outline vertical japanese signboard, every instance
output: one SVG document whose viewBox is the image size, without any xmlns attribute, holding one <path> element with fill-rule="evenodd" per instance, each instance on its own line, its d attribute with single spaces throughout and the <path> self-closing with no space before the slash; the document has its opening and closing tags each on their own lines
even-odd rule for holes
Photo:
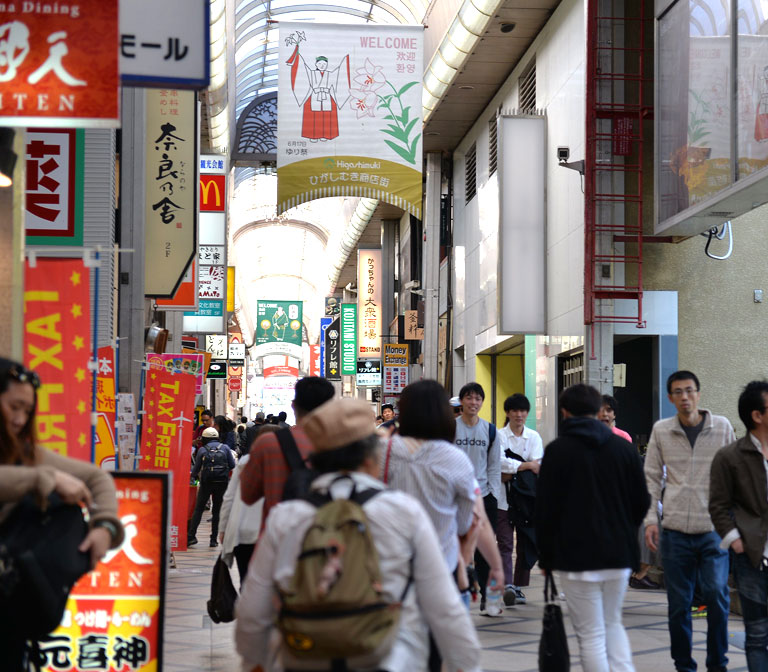
<svg viewBox="0 0 768 672">
<path fill-rule="evenodd" d="M 108 552 L 96 568 L 78 581 L 71 591 L 61 625 L 52 633 L 39 642 L 41 669 L 50 672 L 65 670 L 97 670 L 115 672 L 134 670 L 159 671 L 163 669 L 163 629 L 167 555 L 168 498 L 168 478 L 166 474 L 137 473 L 114 473 L 119 516 L 125 528 L 125 540 L 121 546 Z"/>
<path fill-rule="evenodd" d="M 27 245 L 62 245 L 83 246 L 84 130 L 64 129 L 27 129 L 25 139 L 25 163 L 26 173 L 24 221 Z"/>
<path fill-rule="evenodd" d="M 332 196 L 370 197 L 388 202 L 421 219 L 422 112 L 423 26 L 367 24 L 346 25 L 280 21 L 278 64 L 278 213 L 310 200 Z"/>
<path fill-rule="evenodd" d="M 199 158 L 199 172 L 198 195 L 199 203 L 198 230 L 198 245 L 196 263 L 198 270 L 197 310 L 185 312 L 183 320 L 184 332 L 213 333 L 225 334 L 226 330 L 227 294 L 226 241 L 226 163 L 223 156 L 205 155 Z"/>
<path fill-rule="evenodd" d="M 381 358 L 382 354 L 381 340 L 382 328 L 382 304 L 381 300 L 382 288 L 382 256 L 381 249 L 359 249 L 358 254 L 358 318 L 359 322 L 358 349 L 358 359 L 375 358 Z"/>
<path fill-rule="evenodd" d="M 118 0 L 79 0 L 75 3 L 21 1 L 0 3 L 0 43 L 2 50 L 0 61 L 0 126 L 90 127 L 115 127 L 119 125 L 118 24 Z"/>
<path fill-rule="evenodd" d="M 384 344 L 383 372 L 383 394 L 400 394 L 408 383 L 409 344 Z"/>
<path fill-rule="evenodd" d="M 139 470 L 144 471 L 167 471 L 172 473 L 172 509 L 170 533 L 170 550 L 186 550 L 187 528 L 187 505 L 189 490 L 190 456 L 193 437 L 195 388 L 195 381 L 192 376 L 151 369 L 146 372 L 146 380 L 140 449 Z"/>
<path fill-rule="evenodd" d="M 309 365 L 308 370 L 310 376 L 321 376 L 320 361 L 320 350 L 321 346 L 318 344 L 311 344 L 310 347 L 310 361 Z"/>
<path fill-rule="evenodd" d="M 341 307 L 341 375 L 356 375 L 357 371 L 357 305 L 353 303 L 344 303 Z"/>
<path fill-rule="evenodd" d="M 189 91 L 148 89 L 146 93 L 146 126 L 145 155 L 146 167 L 145 200 L 145 296 L 172 299 L 195 255 L 197 242 L 197 108 L 196 93 Z"/>
<path fill-rule="evenodd" d="M 114 349 L 111 345 L 98 348 L 97 371 L 97 393 L 96 402 L 97 424 L 96 433 L 95 464 L 100 467 L 119 468 L 115 463 L 115 438 L 116 406 L 117 392 L 115 384 L 115 360 Z"/>
<path fill-rule="evenodd" d="M 325 331 L 324 342 L 325 362 L 324 375 L 329 380 L 341 380 L 340 334 L 340 315 L 333 319 Z"/>
<path fill-rule="evenodd" d="M 34 267 L 28 262 L 25 270 L 24 315 L 24 364 L 40 376 L 42 384 L 37 393 L 37 441 L 39 445 L 69 457 L 91 461 L 90 439 L 91 435 L 90 415 L 92 394 L 92 381 L 89 369 L 90 343 L 89 273 L 81 259 L 48 259 L 38 258 Z"/>
<path fill-rule="evenodd" d="M 320 354 L 319 356 L 320 360 L 319 364 L 321 373 L 318 375 L 325 376 L 326 370 L 325 364 L 326 350 L 326 331 L 333 320 L 333 318 L 329 316 L 320 317 Z"/>
</svg>

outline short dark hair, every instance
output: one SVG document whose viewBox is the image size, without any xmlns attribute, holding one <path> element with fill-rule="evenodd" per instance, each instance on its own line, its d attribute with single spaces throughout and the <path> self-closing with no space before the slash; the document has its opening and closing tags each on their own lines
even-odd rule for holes
<svg viewBox="0 0 768 672">
<path fill-rule="evenodd" d="M 673 382 L 685 380 L 693 380 L 697 391 L 700 390 L 700 384 L 699 380 L 695 374 L 686 370 L 680 370 L 673 373 L 668 377 L 666 386 L 668 394 L 671 394 L 671 386 Z"/>
<path fill-rule="evenodd" d="M 460 390 L 459 395 L 459 399 L 462 399 L 466 396 L 473 393 L 478 394 L 484 401 L 485 397 L 484 390 L 480 384 L 476 382 L 471 382 L 464 385 Z"/>
<path fill-rule="evenodd" d="M 248 422 L 248 418 L 246 416 L 242 416 L 241 419 L 241 423 L 243 423 L 244 424 Z"/>
<path fill-rule="evenodd" d="M 335 391 L 331 382 L 324 378 L 313 376 L 303 378 L 296 383 L 295 388 L 294 408 L 300 413 L 308 413 L 333 398 Z"/>
<path fill-rule="evenodd" d="M 213 416 L 212 410 L 206 409 L 202 411 L 200 415 L 201 417 L 206 415 L 212 418 Z"/>
<path fill-rule="evenodd" d="M 559 406 L 574 416 L 589 416 L 596 415 L 599 411 L 602 405 L 602 398 L 598 390 L 591 386 L 581 383 L 570 386 L 562 391 L 559 398 Z"/>
<path fill-rule="evenodd" d="M 309 457 L 312 467 L 319 473 L 329 473 L 339 471 L 356 471 L 364 462 L 368 458 L 376 454 L 379 444 L 379 438 L 375 433 L 370 436 L 347 445 L 331 450 L 312 452 Z"/>
<path fill-rule="evenodd" d="M 531 406 L 530 402 L 524 394 L 516 393 L 505 399 L 503 407 L 505 413 L 506 413 L 512 410 L 523 410 L 530 413 Z"/>
<path fill-rule="evenodd" d="M 392 404 L 386 403 L 381 406 L 381 410 L 383 413 L 383 410 L 388 409 L 393 411 L 394 413 L 394 407 Z"/>
<path fill-rule="evenodd" d="M 752 381 L 745 386 L 738 400 L 738 411 L 740 419 L 746 427 L 748 431 L 754 429 L 755 425 L 752 419 L 752 412 L 756 410 L 762 412 L 765 410 L 766 406 L 764 395 L 768 395 L 768 382 L 764 380 L 762 381 Z"/>
<path fill-rule="evenodd" d="M 603 394 L 602 397 L 602 402 L 601 406 L 608 406 L 615 414 L 618 409 L 618 405 L 616 400 L 612 395 Z"/>
<path fill-rule="evenodd" d="M 284 422 L 287 420 L 287 413 L 284 411 L 280 411 L 277 416 L 279 421 Z"/>
<path fill-rule="evenodd" d="M 404 436 L 427 439 L 442 439 L 452 443 L 455 439 L 456 425 L 453 409 L 450 405 L 448 395 L 444 388 L 436 380 L 422 380 L 406 386 L 400 396 L 399 405 L 399 433 Z"/>
</svg>

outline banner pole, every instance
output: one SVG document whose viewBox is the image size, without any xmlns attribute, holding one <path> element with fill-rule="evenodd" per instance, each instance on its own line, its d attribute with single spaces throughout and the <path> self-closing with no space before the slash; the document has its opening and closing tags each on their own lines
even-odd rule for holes
<svg viewBox="0 0 768 672">
<path fill-rule="evenodd" d="M 139 397 L 136 404 L 137 412 L 136 433 L 134 451 L 134 471 L 138 471 L 139 465 L 141 433 L 143 426 L 143 401 L 145 382 L 146 370 L 144 366 L 142 366 L 141 371 Z"/>
<path fill-rule="evenodd" d="M 95 464 L 96 454 L 96 438 L 97 420 L 98 416 L 97 411 L 97 389 L 98 367 L 98 324 L 99 284 L 99 264 L 100 254 L 98 248 L 94 252 L 94 295 L 92 317 L 93 322 L 92 351 L 93 362 L 92 363 L 92 397 L 91 420 L 91 462 Z"/>
</svg>

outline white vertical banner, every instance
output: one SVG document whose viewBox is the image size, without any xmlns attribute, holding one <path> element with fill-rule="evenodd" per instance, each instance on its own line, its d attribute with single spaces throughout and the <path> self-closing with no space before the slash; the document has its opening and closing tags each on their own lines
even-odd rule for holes
<svg viewBox="0 0 768 672">
<path fill-rule="evenodd" d="M 382 347 L 381 343 L 382 325 L 382 249 L 358 249 L 358 278 L 357 282 L 358 292 L 358 359 L 374 359 L 382 357 Z"/>
<path fill-rule="evenodd" d="M 281 21 L 279 25 L 278 84 L 278 213 L 305 202 L 329 196 L 355 196 L 379 199 L 398 206 L 421 219 L 423 26 L 360 24 L 323 24 Z"/>
<path fill-rule="evenodd" d="M 546 316 L 547 298 L 546 275 L 546 160 L 547 151 L 546 119 L 542 117 L 505 115 L 498 118 L 499 166 L 499 185 L 498 334 L 546 334 Z"/>
</svg>

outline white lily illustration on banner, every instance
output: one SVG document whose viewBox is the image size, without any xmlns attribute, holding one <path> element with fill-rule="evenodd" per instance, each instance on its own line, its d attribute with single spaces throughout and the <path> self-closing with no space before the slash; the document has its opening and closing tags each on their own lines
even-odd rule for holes
<svg viewBox="0 0 768 672">
<path fill-rule="evenodd" d="M 379 98 L 375 91 L 371 90 L 366 90 L 350 89 L 350 94 L 352 98 L 350 106 L 356 113 L 358 119 L 364 116 L 374 117 L 377 104 Z"/>
<path fill-rule="evenodd" d="M 386 79 L 381 66 L 377 66 L 368 58 L 366 57 L 364 67 L 356 69 L 356 75 L 353 80 L 363 91 L 376 91 L 386 84 Z"/>
</svg>

